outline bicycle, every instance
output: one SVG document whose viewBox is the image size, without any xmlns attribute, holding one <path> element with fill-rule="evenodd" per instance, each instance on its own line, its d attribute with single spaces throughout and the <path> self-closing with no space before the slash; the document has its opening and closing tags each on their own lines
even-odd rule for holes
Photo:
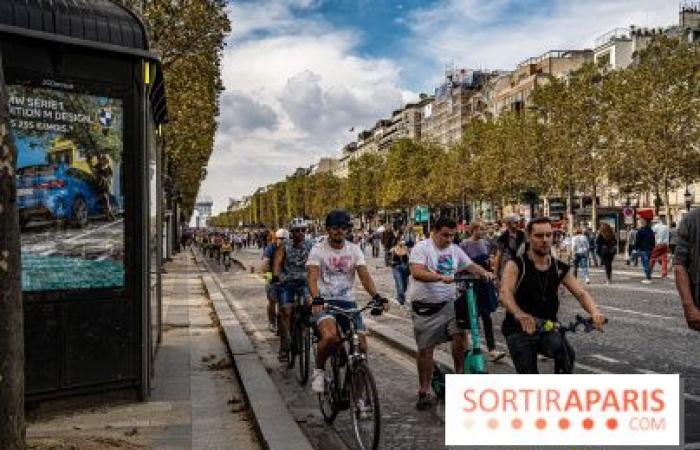
<svg viewBox="0 0 700 450">
<path fill-rule="evenodd" d="M 340 411 L 352 408 L 353 428 L 356 440 L 362 450 L 375 450 L 379 447 L 381 414 L 377 388 L 365 354 L 359 352 L 360 336 L 355 325 L 354 318 L 371 308 L 373 315 L 380 315 L 383 307 L 373 300 L 362 308 L 345 309 L 334 306 L 327 301 L 319 303 L 314 299 L 314 304 L 326 303 L 326 310 L 335 313 L 340 342 L 330 347 L 330 354 L 324 367 L 326 375 L 324 393 L 318 395 L 320 408 L 326 423 L 332 424 Z M 347 321 L 349 329 L 347 333 L 343 333 L 339 320 Z M 363 435 L 365 423 L 370 427 L 367 439 Z"/>
<path fill-rule="evenodd" d="M 309 376 L 311 356 L 311 341 L 312 341 L 309 324 L 310 312 L 310 305 L 306 304 L 305 292 L 302 285 L 294 287 L 294 304 L 290 321 L 290 342 L 287 349 L 287 357 L 288 359 L 287 368 L 292 369 L 295 364 L 296 356 L 299 355 L 299 361 L 297 379 L 302 386 L 306 385 Z"/>
<path fill-rule="evenodd" d="M 573 374 L 574 363 L 566 337 L 566 333 L 576 333 L 578 327 L 583 326 L 584 333 L 590 333 L 594 329 L 591 318 L 585 318 L 579 314 L 576 314 L 574 322 L 569 322 L 568 326 L 564 325 L 560 322 L 542 319 L 536 319 L 535 324 L 535 329 L 536 333 L 559 332 L 563 343 L 562 347 L 565 354 L 564 362 L 564 366 L 555 362 L 554 374 Z M 603 323 L 607 325 L 608 321 L 606 318 Z"/>
</svg>

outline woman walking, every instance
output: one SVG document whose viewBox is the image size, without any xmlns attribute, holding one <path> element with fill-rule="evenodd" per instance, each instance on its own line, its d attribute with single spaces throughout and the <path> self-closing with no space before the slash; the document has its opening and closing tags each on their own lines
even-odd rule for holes
<svg viewBox="0 0 700 450">
<path fill-rule="evenodd" d="M 605 267 L 606 280 L 606 284 L 610 284 L 612 280 L 612 264 L 617 251 L 617 241 L 612 227 L 607 222 L 602 222 L 599 227 L 599 231 L 596 243 L 596 252 L 600 259 L 601 263 Z"/>
<path fill-rule="evenodd" d="M 405 293 L 407 288 L 409 272 L 408 263 L 408 249 L 404 242 L 402 234 L 399 234 L 395 245 L 390 249 L 391 257 L 392 274 L 394 279 L 397 294 L 396 295 L 396 299 L 399 304 L 404 305 L 405 303 Z"/>
<path fill-rule="evenodd" d="M 575 235 L 571 241 L 572 252 L 574 256 L 574 277 L 578 279 L 578 269 L 580 268 L 586 284 L 590 283 L 588 267 L 589 241 L 587 237 L 583 234 L 581 229 L 577 229 Z"/>
<path fill-rule="evenodd" d="M 489 357 L 492 362 L 496 362 L 505 356 L 504 352 L 496 350 L 493 328 L 493 322 L 491 316 L 498 304 L 494 287 L 491 283 L 478 283 L 476 292 L 477 294 L 477 308 L 479 316 L 482 320 Z M 472 222 L 470 229 L 471 234 L 468 239 L 463 240 L 460 245 L 465 252 L 474 263 L 478 264 L 488 271 L 491 271 L 491 260 L 488 242 L 482 236 L 482 225 L 478 222 Z"/>
</svg>

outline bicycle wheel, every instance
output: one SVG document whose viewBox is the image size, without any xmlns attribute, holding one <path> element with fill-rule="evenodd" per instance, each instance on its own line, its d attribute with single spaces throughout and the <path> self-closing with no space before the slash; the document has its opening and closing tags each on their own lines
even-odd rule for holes
<svg viewBox="0 0 700 450">
<path fill-rule="evenodd" d="M 325 421 L 329 425 L 333 423 L 339 411 L 337 407 L 336 401 L 339 397 L 340 393 L 340 383 L 341 383 L 337 358 L 334 352 L 327 360 L 324 369 L 325 369 L 324 394 L 318 394 L 319 405 Z"/>
<path fill-rule="evenodd" d="M 373 376 L 368 366 L 365 362 L 359 362 L 351 374 L 350 381 L 352 421 L 356 439 L 359 445 L 362 450 L 375 450 L 379 448 L 380 432 L 380 423 L 381 419 L 378 393 Z"/>
<path fill-rule="evenodd" d="M 290 340 L 287 344 L 287 351 L 288 361 L 287 368 L 291 369 L 294 367 L 296 356 L 299 352 L 298 353 L 298 348 L 300 340 L 299 333 L 299 325 L 297 316 L 295 311 L 293 312 L 290 321 L 291 328 L 290 333 Z"/>
<path fill-rule="evenodd" d="M 300 331 L 300 336 L 298 345 L 299 355 L 297 378 L 299 382 L 302 386 L 306 385 L 309 376 L 311 353 L 311 336 L 309 327 L 304 325 L 299 325 Z"/>
</svg>

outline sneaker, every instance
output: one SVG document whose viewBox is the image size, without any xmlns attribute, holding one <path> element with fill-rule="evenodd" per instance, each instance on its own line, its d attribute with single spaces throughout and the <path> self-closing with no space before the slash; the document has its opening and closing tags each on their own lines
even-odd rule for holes
<svg viewBox="0 0 700 450">
<path fill-rule="evenodd" d="M 588 278 L 585 279 L 585 284 L 590 284 L 590 279 Z"/>
<path fill-rule="evenodd" d="M 505 352 L 497 350 L 494 349 L 489 352 L 489 357 L 491 362 L 496 362 L 506 356 Z"/>
<path fill-rule="evenodd" d="M 272 323 L 269 323 L 268 326 L 269 331 L 275 333 L 277 333 L 277 328 L 276 324 Z"/>
<path fill-rule="evenodd" d="M 325 371 L 322 369 L 314 369 L 312 376 L 311 385 L 312 391 L 317 394 L 323 394 L 325 387 Z"/>
<path fill-rule="evenodd" d="M 431 397 L 428 393 L 419 393 L 418 400 L 416 404 L 416 409 L 420 411 L 424 411 L 432 407 L 433 405 L 433 401 Z"/>
<path fill-rule="evenodd" d="M 653 282 L 649 279 L 644 279 L 640 281 L 642 282 L 640 283 L 646 284 L 650 284 Z"/>
</svg>

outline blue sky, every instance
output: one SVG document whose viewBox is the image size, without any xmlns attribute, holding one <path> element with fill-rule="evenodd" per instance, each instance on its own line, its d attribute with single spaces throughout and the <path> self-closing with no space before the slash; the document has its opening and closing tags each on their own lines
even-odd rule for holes
<svg viewBox="0 0 700 450">
<path fill-rule="evenodd" d="M 239 0 L 230 3 L 229 11 L 233 29 L 224 52 L 222 76 L 226 90 L 222 96 L 219 130 L 201 196 L 213 198 L 215 211 L 225 209 L 228 198 L 249 194 L 257 188 L 279 180 L 299 167 L 307 167 L 323 156 L 337 156 L 341 147 L 357 137 L 347 130 L 369 127 L 422 92 L 431 92 L 440 81 L 446 64 L 467 68 L 512 69 L 521 61 L 549 50 L 591 48 L 596 37 L 615 27 L 672 25 L 677 22 L 678 1 L 673 0 L 273 0 Z"/>
</svg>

